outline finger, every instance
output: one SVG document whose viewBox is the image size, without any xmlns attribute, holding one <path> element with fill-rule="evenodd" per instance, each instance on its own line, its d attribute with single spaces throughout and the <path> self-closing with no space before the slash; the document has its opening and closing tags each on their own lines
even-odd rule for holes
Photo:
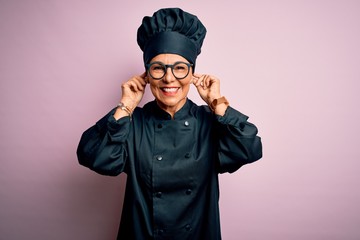
<svg viewBox="0 0 360 240">
<path fill-rule="evenodd" d="M 200 85 L 199 84 L 198 81 L 199 83 L 198 78 L 193 77 L 192 79 L 192 83 L 196 86 Z"/>
<path fill-rule="evenodd" d="M 124 84 L 124 87 L 128 89 L 133 92 L 139 91 L 137 90 L 137 86 L 132 80 L 127 82 Z"/>
<path fill-rule="evenodd" d="M 137 76 L 134 77 L 144 86 L 149 82 L 146 72 L 142 73 L 141 75 Z"/>
<path fill-rule="evenodd" d="M 200 78 L 204 75 L 202 74 L 195 73 L 194 72 L 193 77 L 198 78 Z"/>
<path fill-rule="evenodd" d="M 208 88 L 210 88 L 210 87 L 213 83 L 215 80 L 212 76 L 209 75 L 207 80 L 206 83 Z"/>
<path fill-rule="evenodd" d="M 134 77 L 126 83 L 126 85 L 131 91 L 135 92 L 139 91 L 143 91 L 144 87 L 143 86 L 140 82 L 140 81 L 144 81 L 145 80 L 136 79 L 138 78 Z"/>
<path fill-rule="evenodd" d="M 136 84 L 136 90 L 141 91 L 143 91 L 146 84 L 145 80 L 139 77 L 136 78 L 132 81 L 135 86 Z"/>
<path fill-rule="evenodd" d="M 202 96 L 206 95 L 207 90 L 205 89 L 204 88 L 201 84 L 197 84 L 199 85 L 196 85 L 196 88 L 201 97 L 204 97 Z"/>
<path fill-rule="evenodd" d="M 202 75 L 198 74 L 194 74 L 192 78 L 193 82 L 193 83 L 196 87 L 200 85 L 201 80 L 200 79 Z"/>
<path fill-rule="evenodd" d="M 209 83 L 211 78 L 209 75 L 204 75 L 203 81 L 202 81 L 201 85 L 202 85 L 204 90 L 208 88 L 210 85 Z"/>
<path fill-rule="evenodd" d="M 149 83 L 149 80 L 146 74 L 146 72 L 138 76 L 135 76 L 133 79 L 136 83 L 137 84 L 139 89 L 142 90 L 144 89 L 147 83 Z"/>
<path fill-rule="evenodd" d="M 146 71 L 144 72 L 140 75 L 141 78 L 145 78 L 147 76 L 147 72 Z"/>
</svg>

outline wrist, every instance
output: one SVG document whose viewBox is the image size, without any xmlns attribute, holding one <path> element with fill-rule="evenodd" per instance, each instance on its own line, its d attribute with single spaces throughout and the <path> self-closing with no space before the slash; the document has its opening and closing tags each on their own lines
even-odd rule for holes
<svg viewBox="0 0 360 240">
<path fill-rule="evenodd" d="M 222 97 L 221 95 L 219 95 L 215 96 L 209 97 L 207 102 L 209 106 L 214 102 L 214 100 L 218 99 Z"/>
<path fill-rule="evenodd" d="M 119 102 L 119 104 L 121 103 L 128 108 L 131 112 L 136 108 L 137 104 L 131 99 L 125 98 L 121 98 Z"/>
</svg>

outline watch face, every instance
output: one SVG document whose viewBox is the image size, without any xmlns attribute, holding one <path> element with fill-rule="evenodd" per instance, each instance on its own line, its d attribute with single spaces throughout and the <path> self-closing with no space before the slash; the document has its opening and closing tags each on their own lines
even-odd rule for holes
<svg viewBox="0 0 360 240">
<path fill-rule="evenodd" d="M 119 104 L 118 102 L 117 108 L 119 108 L 124 111 L 128 113 L 131 118 L 132 111 L 121 102 Z"/>
</svg>

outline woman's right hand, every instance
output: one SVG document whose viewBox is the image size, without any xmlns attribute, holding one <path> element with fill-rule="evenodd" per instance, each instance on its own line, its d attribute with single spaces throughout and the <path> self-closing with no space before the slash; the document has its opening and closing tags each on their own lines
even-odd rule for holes
<svg viewBox="0 0 360 240">
<path fill-rule="evenodd" d="M 124 104 L 129 111 L 126 111 L 118 107 L 114 114 L 114 118 L 117 120 L 121 118 L 129 115 L 136 107 L 140 102 L 144 94 L 146 85 L 148 82 L 146 74 L 146 72 L 143 73 L 143 74 L 135 76 L 131 78 L 127 81 L 121 85 L 122 91 L 122 96 L 120 100 L 120 102 Z"/>
<path fill-rule="evenodd" d="M 135 76 L 129 79 L 129 80 L 122 84 L 121 89 L 122 87 L 122 96 L 120 102 L 121 102 L 130 109 L 134 111 L 135 108 L 140 102 L 144 94 L 146 85 L 148 81 L 147 80 L 146 72 L 143 73 L 143 74 Z"/>
</svg>

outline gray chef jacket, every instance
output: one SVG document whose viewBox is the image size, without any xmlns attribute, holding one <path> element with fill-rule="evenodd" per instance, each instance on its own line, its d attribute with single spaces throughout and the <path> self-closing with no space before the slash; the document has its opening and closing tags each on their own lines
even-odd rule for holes
<svg viewBox="0 0 360 240">
<path fill-rule="evenodd" d="M 83 133 L 77 151 L 79 163 L 101 174 L 115 176 L 123 172 L 127 174 L 126 188 L 118 239 L 127 240 L 159 239 L 184 240 L 221 239 L 219 212 L 219 192 L 218 173 L 233 172 L 239 169 L 242 165 L 256 161 L 262 157 L 262 148 L 261 139 L 257 135 L 257 128 L 247 121 L 248 117 L 228 106 L 224 116 L 219 116 L 212 113 L 207 106 L 198 106 L 187 98 L 186 104 L 175 114 L 173 120 L 169 114 L 158 107 L 156 101 L 149 102 L 143 108 L 137 107 L 134 111 L 132 117 L 124 117 L 116 121 L 113 116 L 115 108 L 108 114 Z"/>
</svg>

